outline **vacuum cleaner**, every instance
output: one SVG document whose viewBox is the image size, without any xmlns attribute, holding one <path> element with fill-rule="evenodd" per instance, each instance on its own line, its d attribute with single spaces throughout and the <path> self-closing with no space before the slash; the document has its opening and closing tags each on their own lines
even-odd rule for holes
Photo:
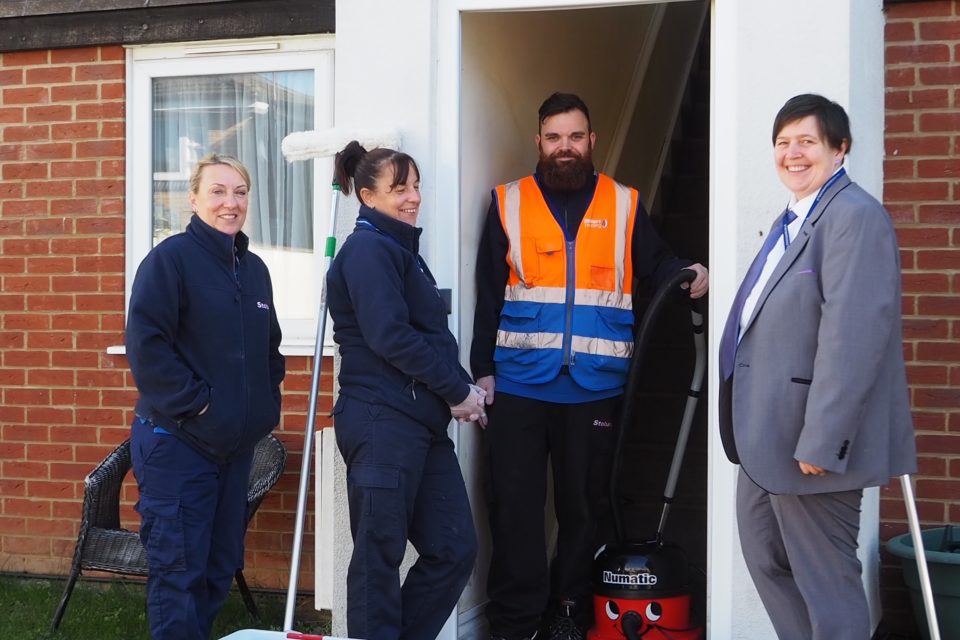
<svg viewBox="0 0 960 640">
<path fill-rule="evenodd" d="M 692 622 L 689 564 L 686 554 L 680 547 L 663 541 L 663 532 L 674 494 L 705 371 L 705 342 L 701 301 L 693 300 L 691 313 L 696 356 L 694 372 L 666 485 L 659 525 L 654 537 L 643 541 L 626 538 L 620 507 L 619 484 L 624 433 L 635 421 L 638 382 L 644 352 L 655 322 L 665 302 L 680 290 L 682 284 L 692 282 L 697 274 L 685 268 L 658 289 L 637 332 L 626 388 L 610 477 L 610 499 L 616 542 L 600 548 L 595 557 L 593 572 L 594 600 L 594 627 L 587 632 L 587 640 L 702 640 L 704 631 Z"/>
</svg>

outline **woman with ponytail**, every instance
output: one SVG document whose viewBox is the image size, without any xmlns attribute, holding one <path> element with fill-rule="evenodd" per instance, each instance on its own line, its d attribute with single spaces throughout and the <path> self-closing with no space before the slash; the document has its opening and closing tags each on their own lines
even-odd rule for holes
<svg viewBox="0 0 960 640">
<path fill-rule="evenodd" d="M 421 205 L 419 168 L 411 156 L 385 147 L 367 151 L 355 140 L 336 155 L 335 176 L 345 195 L 355 191 L 361 204 L 356 226 L 332 263 L 327 277 L 327 300 L 342 361 L 339 373 L 340 394 L 333 411 L 337 443 L 347 465 L 348 497 L 354 549 L 347 577 L 347 635 L 370 640 L 434 640 L 452 611 L 472 571 L 476 552 L 475 532 L 463 478 L 447 428 L 451 417 L 470 422 L 484 418 L 483 390 L 470 384 L 470 377 L 459 364 L 459 349 L 447 326 L 447 310 L 430 270 L 417 251 L 421 229 L 415 226 Z M 399 570 L 408 540 L 420 555 L 401 586 Z"/>
</svg>

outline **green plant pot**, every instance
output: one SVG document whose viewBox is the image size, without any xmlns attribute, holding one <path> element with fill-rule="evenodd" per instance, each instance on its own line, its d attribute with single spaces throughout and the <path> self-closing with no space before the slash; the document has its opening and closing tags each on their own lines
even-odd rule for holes
<svg viewBox="0 0 960 640">
<path fill-rule="evenodd" d="M 940 635 L 943 640 L 960 638 L 960 547 L 956 546 L 960 535 L 960 527 L 941 527 L 922 531 L 921 535 L 930 576 Z M 887 551 L 901 559 L 904 580 L 909 590 L 915 619 L 923 638 L 929 640 L 930 636 L 916 562 L 916 553 L 911 535 L 907 533 L 888 540 L 886 544 Z M 953 553 L 944 542 L 953 539 Z"/>
</svg>

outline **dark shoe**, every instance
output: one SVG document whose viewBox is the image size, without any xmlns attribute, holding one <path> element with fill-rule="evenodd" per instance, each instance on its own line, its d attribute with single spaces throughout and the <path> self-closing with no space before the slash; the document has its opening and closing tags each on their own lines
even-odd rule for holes
<svg viewBox="0 0 960 640">
<path fill-rule="evenodd" d="M 584 633 L 573 617 L 559 613 L 549 621 L 547 629 L 547 640 L 584 640 Z"/>
</svg>

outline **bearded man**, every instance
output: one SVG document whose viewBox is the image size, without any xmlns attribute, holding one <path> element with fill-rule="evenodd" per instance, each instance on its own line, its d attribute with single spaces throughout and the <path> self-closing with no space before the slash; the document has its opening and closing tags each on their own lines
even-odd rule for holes
<svg viewBox="0 0 960 640">
<path fill-rule="evenodd" d="M 539 108 L 538 162 L 535 174 L 495 188 L 477 257 L 477 302 L 470 364 L 477 384 L 486 391 L 485 455 L 492 548 L 486 612 L 491 640 L 528 640 L 542 630 L 550 640 L 580 640 L 591 621 L 591 563 L 597 544 L 597 523 L 607 509 L 608 475 L 616 436 L 618 412 L 632 352 L 634 318 L 632 298 L 635 277 L 657 286 L 685 267 L 698 273 L 689 290 L 692 298 L 703 296 L 709 287 L 706 267 L 675 257 L 654 230 L 635 190 L 595 172 L 591 156 L 598 136 L 591 128 L 588 107 L 576 94 L 553 93 Z M 558 532 L 557 554 L 548 567 L 544 525 L 547 458 L 552 464 Z"/>
</svg>

